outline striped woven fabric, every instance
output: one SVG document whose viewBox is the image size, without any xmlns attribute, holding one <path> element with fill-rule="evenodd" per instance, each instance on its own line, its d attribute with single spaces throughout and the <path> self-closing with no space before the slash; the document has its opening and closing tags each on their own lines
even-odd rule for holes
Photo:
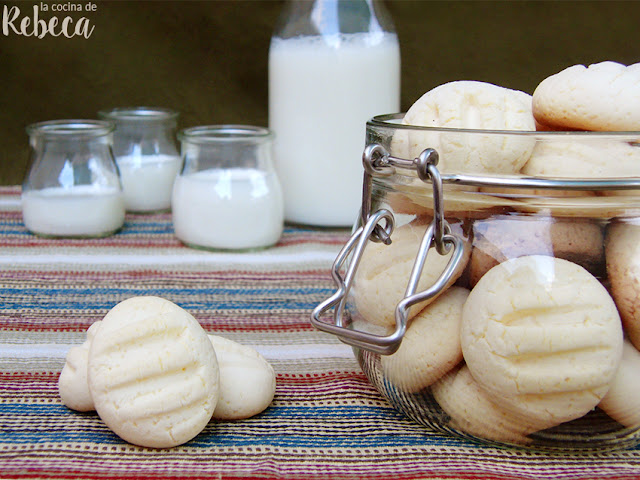
<svg viewBox="0 0 640 480">
<path fill-rule="evenodd" d="M 68 478 L 119 479 L 237 478 L 252 479 L 517 479 L 550 478 L 581 479 L 600 477 L 619 479 L 640 478 L 640 449 L 596 454 L 551 454 L 483 446 L 434 432 L 410 422 L 390 407 L 368 383 L 349 348 L 332 337 L 314 330 L 308 320 L 311 309 L 334 291 L 328 268 L 349 234 L 345 230 L 288 228 L 277 246 L 258 253 L 212 253 L 185 248 L 173 235 L 170 215 L 128 215 L 123 230 L 110 238 L 95 240 L 55 240 L 38 238 L 26 232 L 21 218 L 18 188 L 0 188 L 0 479 Z M 277 371 L 277 391 L 273 404 L 262 414 L 245 421 L 211 422 L 201 434 L 181 447 L 159 450 L 130 446 L 111 433 L 96 414 L 73 412 L 62 405 L 57 393 L 57 379 L 69 346 L 83 342 L 87 326 L 103 317 L 117 302 L 135 295 L 159 295 L 177 303 L 194 314 L 206 330 L 257 348 Z"/>
</svg>

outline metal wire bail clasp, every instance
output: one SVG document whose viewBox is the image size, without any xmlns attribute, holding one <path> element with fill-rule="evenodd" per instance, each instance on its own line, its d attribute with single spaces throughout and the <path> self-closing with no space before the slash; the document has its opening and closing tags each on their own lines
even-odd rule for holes
<svg viewBox="0 0 640 480">
<path fill-rule="evenodd" d="M 338 288 L 334 294 L 315 308 L 311 316 L 311 323 L 319 330 L 334 334 L 347 344 L 381 354 L 392 354 L 398 349 L 408 325 L 408 311 L 414 305 L 433 298 L 447 287 L 463 256 L 464 244 L 459 236 L 452 234 L 450 227 L 444 218 L 442 180 L 437 168 L 438 156 L 435 150 L 427 149 L 412 161 L 390 156 L 382 146 L 375 144 L 366 146 L 363 156 L 363 164 L 365 168 L 361 214 L 361 226 L 357 229 L 337 256 L 332 268 L 332 276 Z M 434 218 L 426 230 L 416 256 L 404 297 L 398 304 L 395 311 L 395 331 L 389 335 L 383 336 L 355 330 L 346 325 L 343 317 L 348 295 L 353 283 L 354 276 L 368 241 L 381 241 L 388 245 L 392 242 L 391 236 L 394 226 L 394 215 L 385 208 L 371 214 L 371 200 L 372 176 L 387 176 L 395 173 L 395 167 L 416 170 L 420 179 L 433 184 L 434 210 Z M 422 292 L 415 292 L 429 252 L 433 246 L 439 255 L 447 255 L 453 247 L 452 255 L 446 267 L 432 286 Z M 334 308 L 334 322 L 330 323 L 320 320 L 321 315 Z M 353 256 L 343 279 L 340 272 L 349 255 Z M 382 225 L 384 219 L 386 224 Z"/>
<path fill-rule="evenodd" d="M 349 292 L 352 286 L 354 276 L 366 244 L 373 235 L 374 230 L 381 227 L 384 235 L 389 238 L 394 226 L 394 221 L 392 213 L 384 209 L 378 211 L 367 219 L 366 223 L 357 229 L 339 253 L 334 262 L 331 271 L 332 277 L 337 287 L 336 292 L 329 298 L 317 306 L 313 311 L 311 317 L 311 323 L 318 329 L 335 335 L 347 344 L 369 349 L 377 344 L 379 337 L 349 328 L 344 321 L 343 316 Z M 334 323 L 331 324 L 320 320 L 320 316 L 332 308 L 334 309 Z M 351 253 L 352 258 L 343 279 L 341 273 L 342 267 Z M 386 220 L 386 225 L 382 228 L 381 222 Z"/>
</svg>

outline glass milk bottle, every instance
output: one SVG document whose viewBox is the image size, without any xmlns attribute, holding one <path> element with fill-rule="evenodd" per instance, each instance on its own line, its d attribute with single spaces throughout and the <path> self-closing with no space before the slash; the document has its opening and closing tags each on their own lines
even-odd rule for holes
<svg viewBox="0 0 640 480">
<path fill-rule="evenodd" d="M 272 163 L 272 133 L 266 128 L 238 125 L 215 125 L 189 128 L 179 132 L 184 167 L 174 184 L 172 200 L 172 212 L 175 235 L 186 245 L 196 248 L 223 250 L 247 250 L 264 248 L 275 244 L 283 232 L 283 202 L 281 188 Z"/>
<path fill-rule="evenodd" d="M 382 3 L 374 0 L 287 1 L 271 40 L 269 55 L 269 127 L 275 133 L 274 154 L 276 169 L 282 184 L 285 202 L 285 218 L 290 222 L 322 226 L 352 226 L 358 212 L 363 171 L 361 158 L 364 145 L 366 121 L 374 115 L 400 111 L 400 49 L 392 22 Z"/>
<path fill-rule="evenodd" d="M 23 220 L 27 229 L 38 235 L 56 237 L 95 237 L 108 236 L 123 226 L 125 214 L 124 202 L 118 173 L 111 150 L 113 125 L 108 122 L 89 120 L 56 120 L 32 124 L 27 127 L 30 143 L 31 158 L 28 172 L 23 183 L 21 196 Z"/>
<path fill-rule="evenodd" d="M 175 138 L 176 121 L 178 113 L 170 109 L 153 107 L 130 107 L 98 112 L 101 118 L 113 121 L 116 127 L 114 134 L 114 153 L 121 177 L 127 211 L 141 213 L 150 213 L 169 210 L 171 206 L 171 194 L 174 181 L 182 165 Z"/>
</svg>

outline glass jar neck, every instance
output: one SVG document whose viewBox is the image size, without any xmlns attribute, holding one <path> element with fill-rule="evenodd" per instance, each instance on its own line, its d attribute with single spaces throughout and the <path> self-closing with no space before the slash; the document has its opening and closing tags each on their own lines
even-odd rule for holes
<svg viewBox="0 0 640 480">
<path fill-rule="evenodd" d="M 98 112 L 100 118 L 114 122 L 117 128 L 146 129 L 156 130 L 167 129 L 172 129 L 176 127 L 178 114 L 176 111 L 170 109 L 157 107 L 123 107 L 105 111 Z"/>
<path fill-rule="evenodd" d="M 178 137 L 181 143 L 181 149 L 184 162 L 183 174 L 193 173 L 198 171 L 212 169 L 232 169 L 236 168 L 255 169 L 271 172 L 273 168 L 271 153 L 273 134 L 266 128 L 241 125 L 212 125 L 189 128 L 179 132 Z"/>
<path fill-rule="evenodd" d="M 114 122 L 115 126 L 113 149 L 116 157 L 135 156 L 162 155 L 177 156 L 178 152 L 175 143 L 175 130 L 177 123 L 178 112 L 170 109 L 157 107 L 121 107 L 110 110 L 98 112 L 101 118 Z"/>
<path fill-rule="evenodd" d="M 288 0 L 276 25 L 273 36 L 284 39 L 300 36 L 324 36 L 344 34 L 367 33 L 375 34 L 390 33 L 395 33 L 395 29 L 389 14 L 381 1 L 377 0 Z"/>
<path fill-rule="evenodd" d="M 46 121 L 32 124 L 26 127 L 26 131 L 29 136 L 30 144 L 32 148 L 42 148 L 45 144 L 50 145 L 60 144 L 64 145 L 80 143 L 85 144 L 101 144 L 110 145 L 113 139 L 111 134 L 114 130 L 113 122 L 92 120 L 73 120 L 60 120 Z"/>
<path fill-rule="evenodd" d="M 30 168 L 23 184 L 23 190 L 50 188 L 71 188 L 78 185 L 95 185 L 93 186 L 121 188 L 112 152 L 112 132 L 115 128 L 111 122 L 91 120 L 55 120 L 33 124 L 26 127 L 30 142 Z"/>
<path fill-rule="evenodd" d="M 26 129 L 27 133 L 30 137 L 65 138 L 88 138 L 105 136 L 111 133 L 114 129 L 113 123 L 105 121 L 71 119 L 69 120 L 57 120 L 41 122 L 28 125 Z"/>
</svg>

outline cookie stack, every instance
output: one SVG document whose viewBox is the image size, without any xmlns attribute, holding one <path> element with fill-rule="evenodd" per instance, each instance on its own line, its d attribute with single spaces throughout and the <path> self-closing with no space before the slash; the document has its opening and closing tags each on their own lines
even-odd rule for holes
<svg viewBox="0 0 640 480">
<path fill-rule="evenodd" d="M 189 441 L 201 432 L 211 420 L 231 420 L 246 419 L 263 411 L 271 404 L 276 388 L 275 372 L 269 363 L 254 349 L 218 336 L 208 335 L 192 315 L 177 305 L 163 298 L 153 296 L 130 297 L 112 308 L 103 319 L 89 327 L 86 341 L 81 345 L 72 347 L 67 355 L 66 362 L 59 378 L 59 391 L 63 404 L 76 411 L 96 411 L 105 424 L 121 438 L 133 444 L 155 448 L 173 447 Z"/>
<path fill-rule="evenodd" d="M 552 195 L 544 191 L 474 187 L 446 184 L 444 212 L 454 232 L 464 240 L 463 259 L 440 295 L 411 308 L 408 328 L 398 351 L 374 363 L 387 383 L 410 396 L 429 395 L 446 414 L 448 427 L 482 439 L 519 444 L 531 443 L 534 434 L 599 412 L 609 418 L 611 432 L 640 430 L 640 403 L 635 385 L 640 385 L 640 218 L 636 221 L 637 205 L 628 209 L 638 192 L 613 189 L 609 191 L 555 190 Z M 441 173 L 568 179 L 620 179 L 640 177 L 640 149 L 632 132 L 640 132 L 640 65 L 625 66 L 611 61 L 588 66 L 573 66 L 542 81 L 532 95 L 481 82 L 465 81 L 446 83 L 426 93 L 410 108 L 388 144 L 392 155 L 412 159 L 428 146 L 439 151 Z M 390 333 L 395 329 L 395 307 L 403 297 L 420 241 L 433 217 L 430 186 L 415 177 L 381 189 L 373 203 L 391 209 L 402 218 L 392 236 L 391 246 L 371 242 L 365 250 L 357 271 L 352 292 L 356 320 L 374 325 L 378 331 Z M 442 256 L 431 250 L 417 291 L 430 287 L 443 271 L 451 254 Z"/>
</svg>

